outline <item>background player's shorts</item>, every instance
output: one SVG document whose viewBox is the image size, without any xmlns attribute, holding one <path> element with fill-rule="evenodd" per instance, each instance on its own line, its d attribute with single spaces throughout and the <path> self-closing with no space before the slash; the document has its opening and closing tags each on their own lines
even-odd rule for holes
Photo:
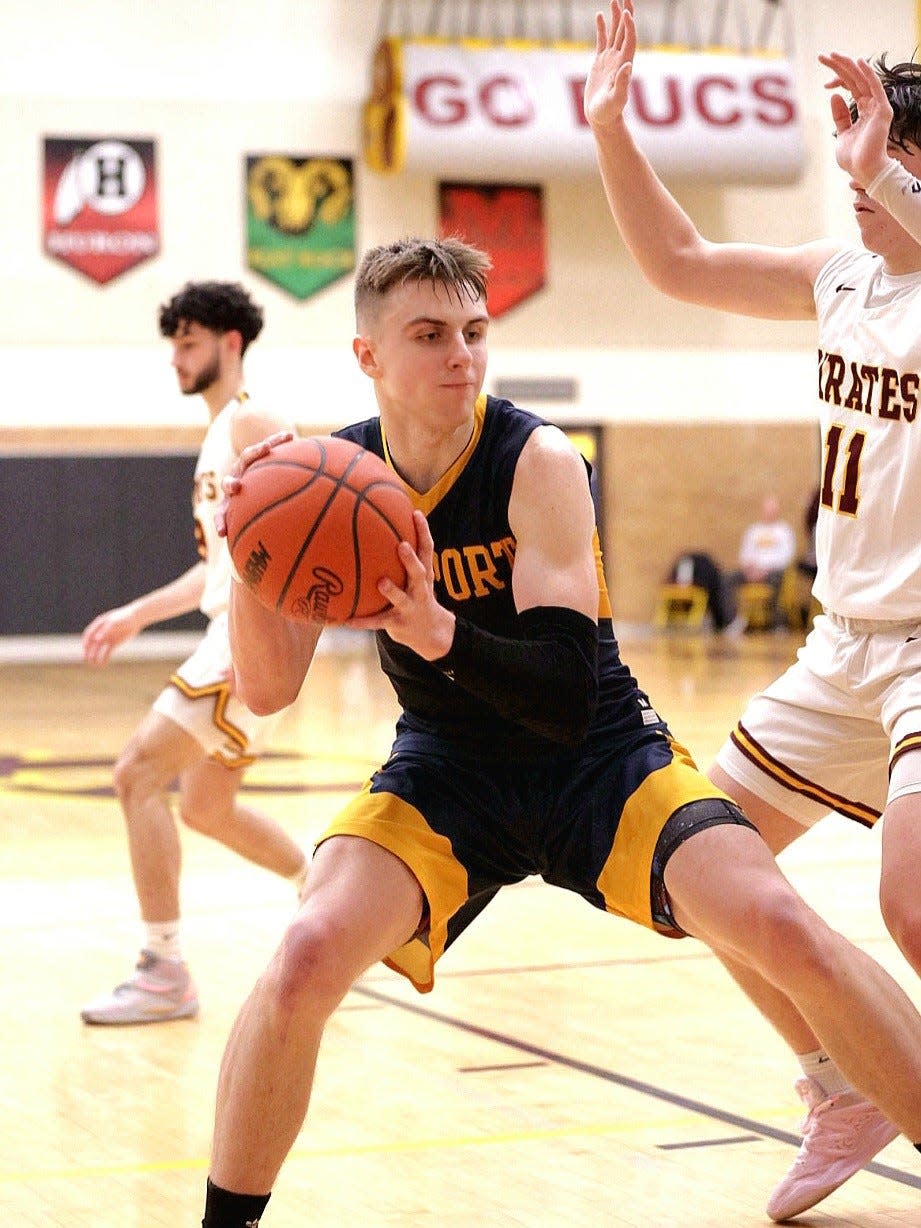
<svg viewBox="0 0 921 1228">
<path fill-rule="evenodd" d="M 921 750 L 921 624 L 866 623 L 820 614 L 794 664 L 763 692 L 751 700 L 735 730 L 716 756 L 724 771 L 748 790 L 807 827 L 834 810 L 867 826 L 876 822 L 889 799 L 904 793 L 921 791 L 921 754 L 907 752 Z"/>
<path fill-rule="evenodd" d="M 673 813 L 690 819 L 676 843 L 713 822 L 746 822 L 676 744 L 661 721 L 644 729 L 599 731 L 582 752 L 533 763 L 482 762 L 462 755 L 434 735 L 405 730 L 399 733 L 389 760 L 325 830 L 320 842 L 336 835 L 361 836 L 391 851 L 410 868 L 423 889 L 428 911 L 418 934 L 385 961 L 423 992 L 433 987 L 435 961 L 487 904 L 502 887 L 533 875 L 577 893 L 597 908 L 623 916 L 671 937 L 684 936 L 671 917 L 656 910 L 663 867 L 656 855 L 660 836 Z M 716 802 L 717 815 L 697 818 L 683 807 L 704 799 Z"/>
<path fill-rule="evenodd" d="M 251 761 L 282 713 L 264 717 L 255 715 L 233 695 L 228 681 L 231 659 L 226 612 L 211 621 L 201 642 L 193 653 L 176 671 L 153 705 L 155 710 L 174 721 L 199 742 L 208 754 L 230 768 L 246 767 Z"/>
</svg>

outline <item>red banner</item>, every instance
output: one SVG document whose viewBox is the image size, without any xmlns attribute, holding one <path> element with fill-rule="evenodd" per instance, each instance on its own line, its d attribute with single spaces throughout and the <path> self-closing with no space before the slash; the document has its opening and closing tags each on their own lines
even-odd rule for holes
<svg viewBox="0 0 921 1228">
<path fill-rule="evenodd" d="M 545 230 L 543 214 L 542 190 L 539 186 L 458 184 L 442 183 L 439 188 L 440 214 L 440 230 L 442 237 L 455 236 L 488 253 L 492 260 L 489 282 L 488 308 L 491 316 L 497 318 L 541 289 L 546 279 Z"/>
<path fill-rule="evenodd" d="M 118 138 L 44 138 L 43 227 L 45 253 L 73 267 L 101 285 L 159 253 L 154 141 Z"/>
</svg>

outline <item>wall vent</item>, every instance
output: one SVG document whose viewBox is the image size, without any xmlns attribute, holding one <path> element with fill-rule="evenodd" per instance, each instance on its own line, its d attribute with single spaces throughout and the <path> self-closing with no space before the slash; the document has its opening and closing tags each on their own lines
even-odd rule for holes
<svg viewBox="0 0 921 1228">
<path fill-rule="evenodd" d="M 576 402 L 579 398 L 579 386 L 576 378 L 566 377 L 499 377 L 494 382 L 494 394 L 498 397 L 524 404 L 535 401 Z"/>
</svg>

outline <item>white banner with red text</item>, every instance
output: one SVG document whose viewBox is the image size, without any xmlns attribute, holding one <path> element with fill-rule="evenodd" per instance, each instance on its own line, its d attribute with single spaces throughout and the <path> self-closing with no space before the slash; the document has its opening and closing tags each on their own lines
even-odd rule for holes
<svg viewBox="0 0 921 1228">
<path fill-rule="evenodd" d="M 423 172 L 444 177 L 510 182 L 527 177 L 577 176 L 596 172 L 595 147 L 582 107 L 584 85 L 594 54 L 588 46 L 387 38 L 378 45 L 374 58 L 372 89 L 364 108 L 364 153 L 368 166 L 381 173 Z M 804 161 L 804 140 L 792 66 L 785 57 L 668 49 L 637 51 L 625 119 L 659 175 L 716 182 L 791 183 L 801 175 Z"/>
</svg>

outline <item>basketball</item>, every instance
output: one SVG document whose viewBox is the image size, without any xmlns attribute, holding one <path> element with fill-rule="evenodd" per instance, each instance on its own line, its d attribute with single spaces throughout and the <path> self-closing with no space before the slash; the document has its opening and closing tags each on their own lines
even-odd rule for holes
<svg viewBox="0 0 921 1228">
<path fill-rule="evenodd" d="M 236 572 L 263 605 L 293 619 L 336 624 L 379 614 L 389 607 L 376 586 L 386 576 L 402 588 L 407 578 L 396 551 L 400 540 L 416 541 L 410 498 L 398 478 L 380 457 L 348 440 L 328 435 L 288 440 L 248 466 L 241 477 L 241 490 L 228 500 L 226 512 L 227 541 Z"/>
</svg>

